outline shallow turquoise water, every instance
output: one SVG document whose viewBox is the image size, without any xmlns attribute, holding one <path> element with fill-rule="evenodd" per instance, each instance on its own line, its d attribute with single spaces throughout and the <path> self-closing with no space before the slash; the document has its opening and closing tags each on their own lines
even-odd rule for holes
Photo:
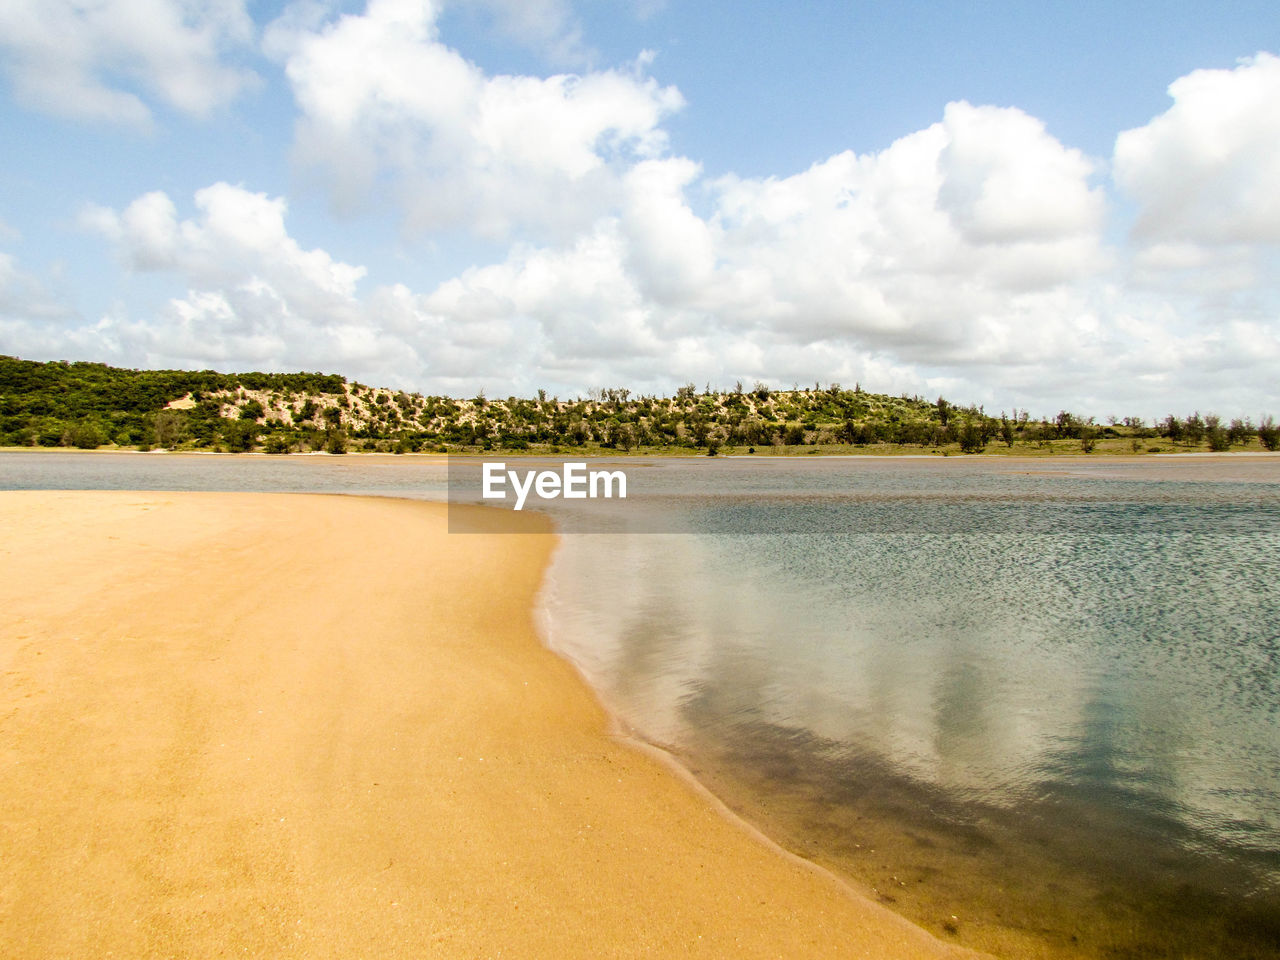
<svg viewBox="0 0 1280 960">
<path fill-rule="evenodd" d="M 1023 950 L 1030 937 L 1067 956 L 1280 956 L 1280 471 L 1276 461 L 1223 468 L 1195 461 L 1123 467 L 1036 465 L 1017 475 L 999 461 L 764 465 L 739 484 L 672 465 L 672 491 L 654 492 L 652 529 L 695 533 L 571 537 L 554 566 L 547 592 L 549 634 L 639 735 L 666 745 L 752 818 L 778 824 L 792 845 L 851 874 L 945 936 L 956 915 L 968 918 L 958 938 L 988 949 Z M 1000 891 L 974 889 L 976 876 Z"/>
</svg>

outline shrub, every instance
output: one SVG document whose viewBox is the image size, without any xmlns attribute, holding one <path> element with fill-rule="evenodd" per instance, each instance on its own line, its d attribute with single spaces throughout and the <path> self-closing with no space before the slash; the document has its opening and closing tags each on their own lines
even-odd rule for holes
<svg viewBox="0 0 1280 960">
<path fill-rule="evenodd" d="M 91 423 L 81 422 L 72 427 L 69 432 L 69 439 L 71 444 L 80 449 L 95 449 L 103 444 L 105 439 L 97 426 Z"/>
<path fill-rule="evenodd" d="M 1271 416 L 1265 416 L 1257 428 L 1257 434 L 1262 445 L 1267 451 L 1275 451 L 1280 445 L 1280 427 L 1277 427 Z"/>
<path fill-rule="evenodd" d="M 1243 420 L 1236 418 L 1231 421 L 1227 431 L 1229 442 L 1233 444 L 1247 444 L 1250 438 L 1255 431 L 1251 423 L 1247 418 Z"/>
<path fill-rule="evenodd" d="M 254 421 L 239 420 L 235 421 L 225 421 L 220 431 L 229 451 L 234 452 L 246 452 L 252 448 L 256 440 L 257 426 Z"/>
<path fill-rule="evenodd" d="M 184 412 L 174 409 L 163 409 L 156 412 L 153 429 L 155 441 L 158 445 L 173 449 L 178 445 L 186 428 L 187 418 Z"/>
<path fill-rule="evenodd" d="M 972 420 L 967 420 L 961 429 L 959 435 L 959 444 L 963 453 L 979 453 L 986 447 L 986 441 L 983 432 Z"/>
</svg>

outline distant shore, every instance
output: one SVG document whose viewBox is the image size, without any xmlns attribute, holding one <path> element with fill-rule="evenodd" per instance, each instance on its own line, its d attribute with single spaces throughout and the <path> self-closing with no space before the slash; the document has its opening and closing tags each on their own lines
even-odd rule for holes
<svg viewBox="0 0 1280 960">
<path fill-rule="evenodd" d="M 554 541 L 543 519 L 476 510 L 476 535 L 447 535 L 444 506 L 397 500 L 313 495 L 22 491 L 0 493 L 0 641 L 1 807 L 5 892 L 0 901 L 0 952 L 9 957 L 225 955 L 331 957 L 863 956 L 880 958 L 972 956 L 922 931 L 753 834 L 653 757 L 610 735 L 607 717 L 571 667 L 541 646 L 531 623 L 532 604 Z M 545 536 L 501 536 L 515 523 L 536 525 Z"/>
<path fill-rule="evenodd" d="M 180 455 L 259 458 L 263 459 L 358 458 L 434 460 L 446 463 L 450 457 L 481 459 L 555 458 L 560 459 L 757 459 L 761 460 L 784 459 L 868 458 L 1031 460 L 1060 459 L 1138 461 L 1176 457 L 1205 459 L 1266 458 L 1280 459 L 1280 453 L 1260 449 L 1217 451 L 1171 448 L 1139 453 L 1103 448 L 1084 454 L 1077 444 L 1069 448 L 1062 446 L 1043 450 L 1001 449 L 976 453 L 908 447 L 879 449 L 794 447 L 770 448 L 752 453 L 735 449 L 723 450 L 713 457 L 695 449 L 669 448 L 623 451 L 605 448 L 578 448 L 509 450 L 505 449 L 456 451 L 448 453 L 429 452 L 351 451 L 334 455 L 323 450 L 277 454 L 260 451 L 233 451 L 209 449 L 139 449 L 132 447 L 105 446 L 92 449 L 69 447 L 0 446 L 0 453 L 97 455 L 114 454 L 150 456 Z"/>
</svg>

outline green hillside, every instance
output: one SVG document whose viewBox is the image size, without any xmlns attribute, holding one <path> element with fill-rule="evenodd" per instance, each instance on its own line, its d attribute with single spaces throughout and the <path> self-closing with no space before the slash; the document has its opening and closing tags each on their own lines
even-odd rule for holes
<svg viewBox="0 0 1280 960">
<path fill-rule="evenodd" d="M 1024 410 L 994 416 L 979 408 L 917 397 L 883 395 L 836 385 L 779 391 L 761 384 L 724 391 L 698 390 L 690 383 L 670 397 L 635 395 L 623 388 L 592 390 L 586 398 L 559 399 L 540 392 L 536 398 L 448 398 L 366 386 L 335 375 L 126 370 L 95 363 L 36 362 L 0 356 L 0 445 L 56 447 L 252 451 L 280 454 L 316 451 L 471 453 L 490 451 L 591 454 L 844 453 L 1137 453 L 1179 450 L 1276 449 L 1280 432 L 1268 416 L 1256 427 L 1246 419 L 1224 423 L 1212 416 L 1169 417 L 1152 426 L 1132 417 L 1102 425 L 1064 411 L 1051 419 L 1032 420 Z"/>
</svg>

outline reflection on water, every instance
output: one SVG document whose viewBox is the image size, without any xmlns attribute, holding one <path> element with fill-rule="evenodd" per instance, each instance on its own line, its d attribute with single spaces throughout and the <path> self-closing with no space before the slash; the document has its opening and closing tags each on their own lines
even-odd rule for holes
<svg viewBox="0 0 1280 960">
<path fill-rule="evenodd" d="M 679 754 L 735 806 L 781 831 L 792 846 L 859 878 L 886 900 L 947 936 L 1010 955 L 1280 956 L 1280 464 L 1250 477 L 1002 476 L 989 467 L 967 484 L 953 473 L 877 465 L 871 478 L 849 463 L 805 475 L 801 493 L 784 487 L 796 474 L 775 473 L 773 490 L 706 492 L 706 477 L 683 478 L 698 495 L 663 501 L 694 535 L 567 537 L 545 592 L 551 643 L 572 657 L 630 727 Z M 826 534 L 727 535 L 709 531 L 761 528 L 807 529 L 814 519 L 778 513 L 814 511 L 818 482 Z M 1045 512 L 1017 529 L 1005 507 L 1039 499 Z"/>
</svg>

